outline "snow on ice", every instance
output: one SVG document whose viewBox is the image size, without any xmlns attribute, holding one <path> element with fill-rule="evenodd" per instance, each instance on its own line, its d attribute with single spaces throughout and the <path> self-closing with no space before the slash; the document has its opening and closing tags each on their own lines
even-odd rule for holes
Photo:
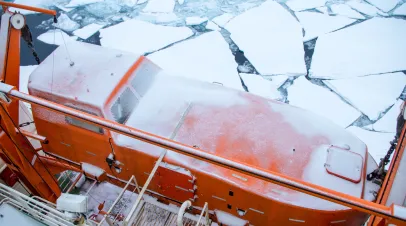
<svg viewBox="0 0 406 226">
<path fill-rule="evenodd" d="M 198 25 L 203 23 L 207 21 L 209 19 L 206 17 L 187 17 L 186 20 L 186 25 Z"/>
<path fill-rule="evenodd" d="M 58 29 L 52 29 L 38 36 L 37 39 L 45 43 L 55 45 L 64 45 L 64 43 L 68 43 L 69 42 L 74 41 L 78 38 L 74 36 L 70 36 L 64 32 Z"/>
<path fill-rule="evenodd" d="M 329 14 L 329 10 L 327 6 L 321 6 L 323 7 L 319 7 L 315 9 L 325 14 Z"/>
<path fill-rule="evenodd" d="M 174 27 L 157 25 L 142 21 L 132 19 L 110 27 L 100 30 L 101 44 L 102 46 L 140 54 L 156 51 L 173 43 L 187 38 L 193 35 L 193 33 L 188 27 Z"/>
<path fill-rule="evenodd" d="M 312 59 L 311 67 L 309 73 L 310 77 L 315 78 L 336 79 L 399 71 L 406 70 L 406 42 L 403 41 L 406 39 L 406 21 L 401 19 L 389 18 L 374 18 L 363 22 L 334 32 L 319 36 Z"/>
<path fill-rule="evenodd" d="M 326 118 L 330 120 L 338 125 L 342 127 L 346 127 L 353 123 L 360 115 L 358 111 L 340 99 L 340 97 L 329 90 L 320 86 L 313 84 L 304 77 L 299 77 L 298 79 L 294 80 L 293 85 L 288 88 L 288 96 L 289 104 L 308 110 Z"/>
<path fill-rule="evenodd" d="M 316 8 L 317 7 L 324 6 L 326 2 L 326 0 L 290 0 L 286 2 L 286 4 L 287 6 L 294 11 L 300 11 L 308 9 Z"/>
<path fill-rule="evenodd" d="M 331 5 L 330 8 L 333 14 L 344 16 L 355 19 L 364 19 L 366 18 L 359 13 L 354 10 L 349 6 L 344 4 L 334 4 L 336 5 Z"/>
<path fill-rule="evenodd" d="M 93 35 L 94 34 L 104 26 L 105 25 L 94 24 L 90 24 L 80 29 L 74 31 L 73 33 L 74 35 L 80 37 L 78 38 L 86 39 Z"/>
<path fill-rule="evenodd" d="M 345 3 L 350 6 L 352 8 L 362 13 L 370 16 L 374 16 L 378 15 L 379 11 L 375 6 L 369 5 L 371 4 L 361 2 L 357 0 L 353 0 Z"/>
<path fill-rule="evenodd" d="M 54 4 L 53 0 L 14 0 L 13 3 L 19 4 L 36 7 L 41 8 L 48 8 Z M 33 14 L 37 14 L 38 12 L 23 9 L 13 8 L 15 7 L 11 7 L 8 9 L 12 12 L 16 12 L 17 11 L 24 15 Z"/>
<path fill-rule="evenodd" d="M 400 0 L 365 0 L 385 12 L 389 12 L 390 11 L 394 8 L 395 8 L 398 3 L 402 1 Z"/>
<path fill-rule="evenodd" d="M 303 38 L 303 42 L 308 41 L 314 39 L 320 35 L 334 31 L 355 22 L 356 20 L 345 17 L 339 16 L 331 16 L 324 14 L 313 12 L 296 12 L 295 14 L 302 25 L 305 31 L 305 35 Z"/>
<path fill-rule="evenodd" d="M 406 3 L 403 4 L 397 8 L 396 8 L 392 14 L 395 15 L 406 16 Z"/>
<path fill-rule="evenodd" d="M 380 115 L 380 114 L 393 105 L 404 89 L 406 84 L 406 75 L 401 72 L 394 73 L 375 75 L 353 78 L 336 80 L 324 81 L 325 84 L 336 92 L 350 103 L 356 108 L 368 116 L 369 119 L 376 120 Z"/>
<path fill-rule="evenodd" d="M 61 13 L 61 15 L 56 19 L 58 20 L 56 24 L 54 24 L 52 25 L 58 28 L 67 32 L 71 32 L 79 28 L 80 26 L 79 24 L 69 18 L 65 13 Z"/>
<path fill-rule="evenodd" d="M 172 12 L 175 6 L 175 0 L 149 0 L 147 4 L 143 10 L 143 12 L 160 13 L 158 12 L 168 13 Z"/>
<path fill-rule="evenodd" d="M 206 24 L 206 29 L 216 31 L 220 31 L 221 29 L 218 25 L 211 21 L 208 21 L 207 26 Z"/>
<path fill-rule="evenodd" d="M 282 99 L 282 95 L 281 94 L 278 90 L 279 86 L 276 86 L 279 84 L 275 84 L 271 81 L 265 79 L 260 75 L 252 74 L 240 73 L 240 76 L 244 83 L 247 87 L 249 92 L 269 99 Z"/>
<path fill-rule="evenodd" d="M 137 3 L 137 5 L 143 4 L 147 2 L 149 0 L 138 0 Z"/>
<path fill-rule="evenodd" d="M 395 133 L 385 133 L 368 131 L 358 127 L 352 126 L 348 128 L 347 129 L 347 130 L 356 136 L 362 141 L 366 144 L 369 152 L 377 163 L 379 164 L 381 158 L 383 158 L 386 154 L 390 146 L 389 142 L 393 140 Z"/>
<path fill-rule="evenodd" d="M 302 27 L 290 13 L 279 4 L 273 1 L 268 1 L 257 7 L 253 8 L 238 16 L 232 19 L 225 27 L 231 34 L 231 38 L 244 53 L 247 58 L 261 75 L 276 75 L 280 74 L 289 75 L 304 75 L 307 73 L 304 59 L 304 51 L 302 39 Z"/>
<path fill-rule="evenodd" d="M 168 74 L 178 76 L 186 77 L 208 82 L 211 83 L 219 83 L 227 87 L 243 90 L 239 76 L 237 72 L 237 65 L 227 43 L 219 32 L 215 31 L 206 33 L 193 39 L 187 40 L 160 51 L 154 53 L 148 56 L 152 61 L 164 69 Z"/>
<path fill-rule="evenodd" d="M 397 118 L 401 112 L 401 108 L 404 102 L 404 101 L 399 99 L 390 109 L 385 115 L 376 122 L 373 124 L 363 127 L 365 128 L 373 130 L 380 132 L 390 132 L 394 133 L 396 132 L 397 122 Z"/>
<path fill-rule="evenodd" d="M 223 14 L 212 19 L 213 22 L 219 26 L 224 28 L 227 23 L 234 17 L 232 14 L 226 13 L 224 14 Z"/>
<path fill-rule="evenodd" d="M 72 0 L 66 5 L 65 6 L 65 7 L 72 8 L 73 8 L 86 5 L 99 2 L 101 2 L 104 0 Z"/>
</svg>

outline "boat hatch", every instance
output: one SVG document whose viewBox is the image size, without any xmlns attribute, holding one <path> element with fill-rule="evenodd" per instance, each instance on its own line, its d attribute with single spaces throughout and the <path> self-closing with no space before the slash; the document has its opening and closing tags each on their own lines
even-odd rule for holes
<svg viewBox="0 0 406 226">
<path fill-rule="evenodd" d="M 326 160 L 325 167 L 328 173 L 355 183 L 359 183 L 361 179 L 361 176 L 363 164 L 363 160 L 362 156 L 356 153 L 334 146 L 330 146 L 328 150 L 327 158 Z"/>
</svg>

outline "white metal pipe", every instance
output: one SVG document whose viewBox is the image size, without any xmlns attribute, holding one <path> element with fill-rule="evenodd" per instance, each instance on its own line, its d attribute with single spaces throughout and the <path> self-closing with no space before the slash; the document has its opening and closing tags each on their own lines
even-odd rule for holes
<svg viewBox="0 0 406 226">
<path fill-rule="evenodd" d="M 183 226 L 183 215 L 185 214 L 185 210 L 191 206 L 191 202 L 188 200 L 184 202 L 181 206 L 178 213 L 177 218 L 177 226 Z"/>
<path fill-rule="evenodd" d="M 198 220 L 196 226 L 199 226 L 201 220 L 203 216 L 206 211 L 206 207 L 207 209 L 207 213 L 208 211 L 208 204 L 206 201 L 202 210 Z M 205 223 L 204 225 L 206 225 Z"/>
<path fill-rule="evenodd" d="M 26 200 L 28 200 L 33 203 L 43 208 L 44 208 L 49 211 L 56 215 L 61 217 L 64 218 L 65 216 L 64 214 L 52 208 L 47 205 L 36 200 L 32 199 L 21 193 L 2 184 L 0 184 L 0 189 L 3 189 L 12 194 L 14 195 L 12 196 L 17 196 L 21 197 Z"/>
<path fill-rule="evenodd" d="M 37 199 L 38 200 L 46 203 L 55 208 L 56 208 L 56 204 L 49 201 L 39 196 L 34 196 L 30 197 L 33 199 Z"/>
</svg>

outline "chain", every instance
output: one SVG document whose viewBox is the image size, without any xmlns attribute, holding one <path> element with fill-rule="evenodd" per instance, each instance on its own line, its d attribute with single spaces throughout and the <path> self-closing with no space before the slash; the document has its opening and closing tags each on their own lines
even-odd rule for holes
<svg viewBox="0 0 406 226">
<path fill-rule="evenodd" d="M 38 65 L 39 64 L 41 63 L 38 54 L 37 54 L 33 44 L 32 34 L 28 26 L 29 25 L 25 25 L 21 30 L 21 35 L 24 40 L 27 44 L 33 54 L 34 57 Z"/>
<path fill-rule="evenodd" d="M 401 108 L 401 111 L 397 119 L 397 123 L 396 134 L 394 138 L 390 143 L 390 145 L 391 145 L 384 158 L 382 158 L 377 169 L 374 170 L 374 171 L 367 175 L 367 180 L 372 181 L 370 180 L 374 180 L 376 183 L 381 184 L 385 177 L 387 171 L 385 170 L 385 166 L 390 162 L 390 158 L 393 153 L 395 151 L 397 144 L 399 136 L 400 137 L 404 124 L 405 126 L 404 112 L 405 108 L 404 103 Z"/>
</svg>

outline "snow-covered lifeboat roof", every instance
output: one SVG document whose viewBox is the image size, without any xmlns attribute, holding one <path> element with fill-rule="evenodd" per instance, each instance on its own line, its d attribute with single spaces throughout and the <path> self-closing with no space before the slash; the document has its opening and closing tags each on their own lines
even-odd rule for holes
<svg viewBox="0 0 406 226">
<path fill-rule="evenodd" d="M 68 48 L 76 50 L 70 52 L 74 66 L 69 66 L 70 60 L 63 47 L 59 47 L 55 52 L 55 66 L 52 74 L 52 54 L 30 76 L 29 89 L 32 94 L 38 92 L 60 96 L 73 102 L 81 102 L 101 109 L 106 118 L 112 119 L 110 110 L 110 102 L 125 92 L 116 89 L 123 81 L 123 77 L 136 62 L 142 60 L 141 64 L 135 73 L 137 79 L 129 80 L 127 84 L 136 88 L 139 93 L 137 104 L 124 123 L 130 126 L 184 143 L 223 157 L 268 171 L 272 171 L 358 197 L 368 199 L 365 184 L 365 167 L 373 169 L 377 165 L 368 154 L 365 144 L 342 128 L 323 118 L 305 110 L 250 94 L 212 84 L 167 75 L 158 67 L 146 59 L 135 55 L 78 42 L 70 42 Z M 322 210 L 346 209 L 345 207 L 250 177 L 186 156 L 169 151 L 164 161 L 177 165 L 182 165 L 186 168 L 205 172 L 248 190 L 288 204 Z M 128 147 L 158 156 L 162 149 L 119 134 L 114 134 L 113 139 L 118 145 Z"/>
</svg>

